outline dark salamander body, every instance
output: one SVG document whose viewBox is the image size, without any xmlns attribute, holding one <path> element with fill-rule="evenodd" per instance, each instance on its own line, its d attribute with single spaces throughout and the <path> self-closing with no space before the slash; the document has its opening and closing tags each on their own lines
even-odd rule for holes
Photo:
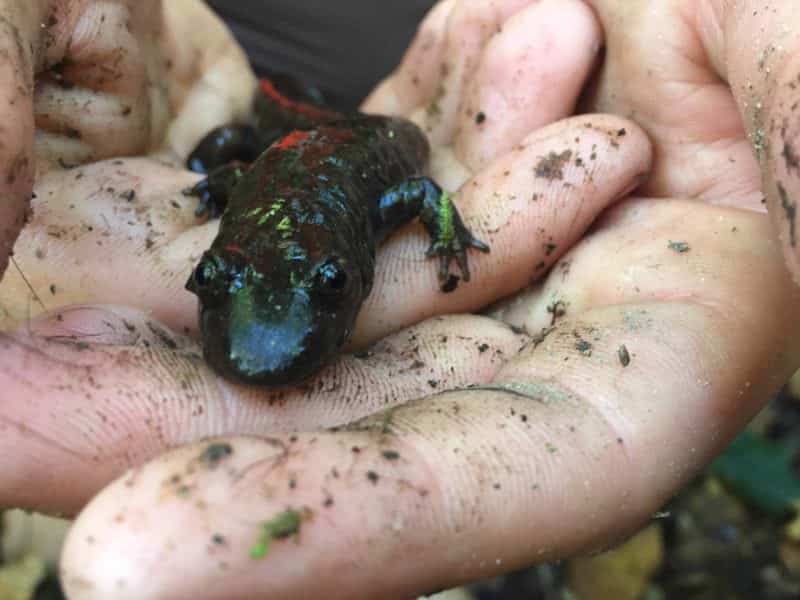
<svg viewBox="0 0 800 600">
<path fill-rule="evenodd" d="M 224 208 L 219 233 L 195 270 L 186 287 L 200 298 L 200 324 L 206 361 L 222 376 L 237 381 L 268 386 L 294 384 L 318 372 L 338 354 L 350 337 L 358 313 L 373 284 L 376 245 L 399 226 L 419 216 L 432 238 L 428 256 L 440 256 L 440 278 L 443 284 L 451 280 L 448 263 L 455 257 L 467 281 L 466 247 L 489 250 L 468 232 L 448 195 L 423 174 L 430 153 L 426 137 L 413 123 L 402 119 L 361 115 L 345 116 L 286 100 L 283 106 L 263 90 L 259 100 L 266 108 L 256 113 L 263 122 L 265 109 L 278 115 L 269 126 L 225 128 L 236 133 L 234 143 L 251 147 L 230 151 L 229 144 L 207 138 L 197 147 L 211 175 L 192 190 L 202 198 L 202 209 L 213 213 Z M 231 160 L 251 154 L 253 145 L 266 144 L 278 137 L 248 168 Z M 293 109 L 298 106 L 318 111 L 313 120 Z M 219 161 L 207 149 L 216 143 L 224 150 Z M 286 111 L 291 117 L 288 134 L 280 121 Z"/>
</svg>

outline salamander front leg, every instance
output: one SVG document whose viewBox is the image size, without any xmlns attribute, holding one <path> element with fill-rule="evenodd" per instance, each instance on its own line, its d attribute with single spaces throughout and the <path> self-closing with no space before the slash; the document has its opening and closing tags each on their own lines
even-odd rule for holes
<svg viewBox="0 0 800 600">
<path fill-rule="evenodd" d="M 233 162 L 214 169 L 207 177 L 192 187 L 184 190 L 184 195 L 199 197 L 199 203 L 195 213 L 198 217 L 207 216 L 211 218 L 219 217 L 224 211 L 231 193 L 248 168 L 247 163 Z"/>
<path fill-rule="evenodd" d="M 471 247 L 485 253 L 491 252 L 488 245 L 474 237 L 472 233 L 464 224 L 460 214 L 453 202 L 450 195 L 431 180 L 426 180 L 430 183 L 426 188 L 426 193 L 420 219 L 431 237 L 431 243 L 426 253 L 429 258 L 438 256 L 440 261 L 439 280 L 442 288 L 453 287 L 450 281 L 449 264 L 455 258 L 461 272 L 464 281 L 470 281 L 470 273 L 466 254 L 467 248 Z"/>
<path fill-rule="evenodd" d="M 373 224 L 379 240 L 392 230 L 418 216 L 431 238 L 431 243 L 426 253 L 427 257 L 439 257 L 439 280 L 443 291 L 453 291 L 454 285 L 449 270 L 451 261 L 456 260 L 465 282 L 470 280 L 470 273 L 466 253 L 468 247 L 489 253 L 490 247 L 475 237 L 464 224 L 462 219 L 449 194 L 428 177 L 414 177 L 385 192 L 371 213 Z"/>
<path fill-rule="evenodd" d="M 249 125 L 227 125 L 216 128 L 207 134 L 198 144 L 187 160 L 187 168 L 197 173 L 206 174 L 220 167 L 232 162 L 238 161 L 250 163 L 254 161 L 266 147 L 256 129 Z"/>
</svg>

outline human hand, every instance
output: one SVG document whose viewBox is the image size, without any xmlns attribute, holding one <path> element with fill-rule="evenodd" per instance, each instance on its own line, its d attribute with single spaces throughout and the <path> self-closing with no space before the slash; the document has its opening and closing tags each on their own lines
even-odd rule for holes
<svg viewBox="0 0 800 600">
<path fill-rule="evenodd" d="M 27 215 L 35 170 L 42 174 L 50 164 L 74 165 L 114 156 L 141 154 L 164 146 L 164 150 L 184 155 L 213 124 L 246 114 L 254 81 L 245 57 L 225 28 L 199 0 L 172 0 L 163 4 L 160 0 L 122 0 L 111 2 L 96 0 L 0 0 L 0 118 L 3 138 L 0 155 L 0 276 L 5 269 L 9 253 Z"/>
<path fill-rule="evenodd" d="M 589 0 L 602 22 L 606 36 L 606 58 L 597 84 L 587 103 L 587 109 L 606 111 L 635 118 L 647 131 L 653 142 L 656 156 L 653 173 L 642 192 L 654 196 L 695 198 L 716 204 L 763 210 L 764 199 L 774 226 L 779 233 L 785 259 L 796 281 L 800 281 L 800 248 L 797 243 L 797 199 L 800 194 L 800 156 L 796 139 L 800 133 L 797 116 L 800 87 L 797 82 L 800 71 L 800 4 L 791 0 L 766 3 L 755 0 L 666 0 L 659 2 L 637 3 L 624 0 Z"/>
<path fill-rule="evenodd" d="M 139 315 L 122 311 L 74 310 L 5 339 L 3 385 L 18 400 L 4 422 L 27 424 L 8 435 L 10 492 L 20 504 L 42 503 L 42 487 L 51 491 L 50 508 L 74 509 L 124 464 L 136 464 L 170 446 L 225 431 L 262 436 L 176 450 L 114 484 L 92 504 L 76 525 L 64 561 L 65 580 L 73 597 L 156 597 L 182 594 L 191 597 L 352 597 L 401 595 L 599 546 L 635 527 L 735 431 L 784 372 L 796 349 L 786 346 L 782 363 L 764 366 L 776 345 L 792 343 L 777 316 L 796 299 L 757 216 L 715 208 L 698 222 L 681 202 L 644 201 L 624 204 L 595 227 L 595 232 L 549 274 L 546 284 L 497 314 L 537 334 L 556 320 L 556 328 L 538 345 L 488 318 L 456 317 L 430 321 L 386 340 L 367 358 L 346 358 L 305 391 L 271 394 L 229 386 L 213 378 L 183 344 Z M 487 110 L 481 135 L 462 130 L 454 139 L 455 152 L 440 152 L 440 175 L 463 180 L 472 160 L 489 163 L 458 199 L 475 232 L 492 244 L 493 255 L 475 258 L 475 283 L 446 298 L 436 293 L 435 268 L 418 268 L 424 241 L 412 232 L 393 238 L 380 256 L 378 288 L 361 321 L 362 342 L 431 314 L 473 309 L 517 289 L 552 264 L 601 209 L 636 182 L 649 163 L 648 146 L 635 125 L 608 117 L 584 117 L 538 131 L 504 159 Z M 304 518 L 297 542 L 276 540 L 263 563 L 248 556 L 263 534 L 262 525 L 291 506 Z M 533 8 L 510 2 L 504 6 L 521 10 L 484 51 L 487 58 L 513 36 L 548 44 L 552 32 L 571 28 L 546 26 L 540 36 L 530 36 Z M 494 390 L 456 391 L 412 402 L 339 432 L 280 434 L 342 423 L 422 395 L 433 386 L 446 389 L 473 383 L 496 386 Z M 496 14 L 452 20 L 452 41 L 496 30 Z M 431 128 L 446 146 L 459 110 Z M 453 84 L 440 99 L 439 117 L 464 93 Z M 541 52 L 515 59 L 521 75 L 535 71 Z M 511 102 L 496 109 L 496 127 L 517 116 Z M 685 236 L 690 251 L 681 253 L 667 247 L 675 230 Z M 122 344 L 138 339 L 140 346 L 88 346 L 89 340 Z M 46 342 L 52 336 L 80 338 L 73 345 Z M 57 410 L 43 408 L 48 396 L 59 393 Z M 629 349 L 629 366 L 620 364 L 621 345 Z M 508 56 L 488 64 L 510 66 Z M 532 87 L 516 77 L 522 91 Z M 17 365 L 28 366 L 24 380 Z"/>
</svg>

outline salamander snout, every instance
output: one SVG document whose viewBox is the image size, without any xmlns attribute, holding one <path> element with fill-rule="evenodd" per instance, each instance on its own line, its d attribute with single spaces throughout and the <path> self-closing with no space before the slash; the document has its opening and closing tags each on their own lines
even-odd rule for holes
<svg viewBox="0 0 800 600">
<path fill-rule="evenodd" d="M 345 292 L 350 286 L 349 275 L 335 263 L 322 263 L 299 285 L 286 285 L 285 279 L 279 284 L 258 274 L 245 273 L 233 277 L 229 270 L 223 284 L 208 279 L 208 271 L 201 262 L 188 286 L 200 299 L 200 325 L 204 342 L 204 358 L 217 373 L 230 380 L 254 385 L 279 386 L 295 384 L 315 374 L 335 357 L 349 337 L 357 312 L 357 302 L 349 301 Z"/>
<path fill-rule="evenodd" d="M 328 342 L 324 339 L 315 320 L 315 310 L 308 295 L 301 290 L 272 297 L 272 302 L 266 305 L 257 301 L 251 289 L 243 289 L 230 296 L 227 307 L 207 308 L 201 311 L 201 325 L 204 339 L 208 340 L 204 348 L 205 358 L 217 372 L 229 379 L 245 383 L 273 386 L 285 385 L 301 381 L 315 372 L 326 362 Z"/>
</svg>

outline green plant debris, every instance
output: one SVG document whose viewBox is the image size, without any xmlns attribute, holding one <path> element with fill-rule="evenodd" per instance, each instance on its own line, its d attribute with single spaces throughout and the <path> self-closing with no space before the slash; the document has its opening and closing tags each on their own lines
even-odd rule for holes
<svg viewBox="0 0 800 600">
<path fill-rule="evenodd" d="M 213 443 L 208 446 L 201 454 L 199 457 L 200 462 L 205 463 L 211 468 L 216 467 L 220 462 L 233 454 L 233 449 L 231 445 L 227 443 Z"/>
<path fill-rule="evenodd" d="M 300 511 L 290 508 L 280 513 L 270 520 L 263 524 L 261 534 L 256 542 L 250 549 L 250 555 L 252 559 L 256 560 L 265 558 L 269 552 L 271 544 L 274 540 L 284 539 L 294 535 L 299 534 L 301 522 L 303 517 Z"/>
<path fill-rule="evenodd" d="M 674 241 L 670 240 L 668 244 L 668 248 L 673 251 L 679 253 L 685 253 L 690 250 L 690 246 L 687 242 L 681 241 Z"/>
<path fill-rule="evenodd" d="M 592 355 L 592 344 L 584 340 L 580 340 L 575 344 L 575 348 L 584 356 L 589 357 Z"/>
</svg>

